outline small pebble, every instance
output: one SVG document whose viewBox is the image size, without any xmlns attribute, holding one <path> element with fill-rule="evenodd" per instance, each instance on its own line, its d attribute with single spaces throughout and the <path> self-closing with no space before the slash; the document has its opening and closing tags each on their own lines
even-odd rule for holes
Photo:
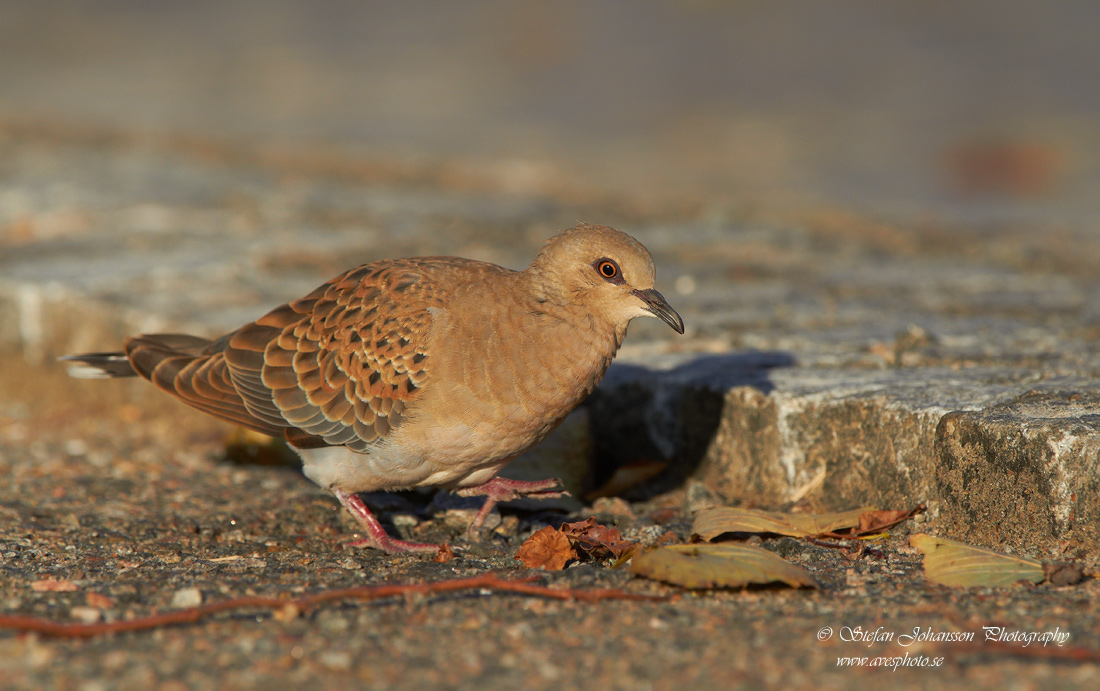
<svg viewBox="0 0 1100 691">
<path fill-rule="evenodd" d="M 174 608 L 185 608 L 196 607 L 202 604 L 203 597 L 201 591 L 195 587 L 190 587 L 181 589 L 175 592 L 172 598 L 171 605 Z"/>
<path fill-rule="evenodd" d="M 392 514 L 390 517 L 391 522 L 397 527 L 413 527 L 420 524 L 420 519 L 413 515 L 405 513 L 401 513 L 397 514 Z"/>
<path fill-rule="evenodd" d="M 337 671 L 347 671 L 351 669 L 352 665 L 352 658 L 350 653 L 346 651 L 325 651 L 319 654 L 318 659 L 320 664 L 329 669 Z"/>
<path fill-rule="evenodd" d="M 319 623 L 322 630 L 331 633 L 342 633 L 350 630 L 350 623 L 347 618 L 336 616 L 327 616 L 320 618 Z"/>
<path fill-rule="evenodd" d="M 92 624 L 98 622 L 102 615 L 101 611 L 97 608 L 88 606 L 75 606 L 70 609 L 70 615 L 82 623 L 87 624 Z"/>
</svg>

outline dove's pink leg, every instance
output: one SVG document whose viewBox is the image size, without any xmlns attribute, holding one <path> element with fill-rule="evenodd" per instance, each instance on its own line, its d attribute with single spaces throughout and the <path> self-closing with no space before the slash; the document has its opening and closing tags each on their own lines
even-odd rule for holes
<svg viewBox="0 0 1100 691">
<path fill-rule="evenodd" d="M 349 547 L 372 547 L 388 553 L 421 552 L 434 552 L 440 550 L 440 545 L 405 541 L 393 538 L 387 533 L 378 520 L 366 506 L 357 494 L 351 494 L 338 490 L 334 490 L 336 496 L 344 507 L 348 510 L 364 529 L 367 535 L 364 539 L 348 543 Z"/>
<path fill-rule="evenodd" d="M 456 493 L 462 496 L 486 496 L 485 502 L 471 523 L 468 533 L 472 536 L 478 532 L 497 502 L 508 501 L 524 497 L 539 499 L 556 498 L 569 494 L 565 491 L 552 489 L 561 486 L 561 480 L 554 478 L 538 481 L 519 481 L 499 477 L 495 477 L 484 484 L 460 489 Z"/>
</svg>

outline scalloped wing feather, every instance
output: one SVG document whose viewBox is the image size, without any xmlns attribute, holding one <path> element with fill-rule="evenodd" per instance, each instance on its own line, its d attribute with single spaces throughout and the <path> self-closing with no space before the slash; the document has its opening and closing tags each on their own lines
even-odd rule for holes
<svg viewBox="0 0 1100 691">
<path fill-rule="evenodd" d="M 224 340 L 211 341 L 207 339 L 176 334 L 158 334 L 130 338 L 125 344 L 125 353 L 135 371 L 163 390 L 191 406 L 215 417 L 267 434 L 277 436 L 282 434 L 286 424 L 282 416 L 258 415 L 246 408 L 239 389 L 231 377 L 223 356 Z"/>
<path fill-rule="evenodd" d="M 248 411 L 257 418 L 281 417 L 285 424 L 332 445 L 345 445 L 361 453 L 400 425 L 408 405 L 417 397 L 428 376 L 428 358 L 425 348 L 431 321 L 429 308 L 442 305 L 431 281 L 421 280 L 428 260 L 400 260 L 364 265 L 330 281 L 303 299 L 284 305 L 236 332 L 229 341 L 225 356 L 232 379 Z"/>
</svg>

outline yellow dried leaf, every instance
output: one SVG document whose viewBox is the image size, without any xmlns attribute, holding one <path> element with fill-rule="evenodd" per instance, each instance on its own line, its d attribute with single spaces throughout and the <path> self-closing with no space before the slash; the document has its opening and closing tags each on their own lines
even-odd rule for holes
<svg viewBox="0 0 1100 691">
<path fill-rule="evenodd" d="M 863 514 L 878 511 L 872 507 L 865 507 L 849 511 L 818 514 L 803 514 L 776 512 L 734 507 L 716 507 L 700 511 L 694 521 L 692 531 L 704 540 L 709 541 L 725 533 L 768 533 L 798 537 L 814 536 L 839 530 L 857 527 Z"/>
<path fill-rule="evenodd" d="M 910 544 L 924 554 L 924 570 L 926 579 L 931 582 L 949 586 L 966 587 L 982 586 L 993 587 L 1014 585 L 1022 581 L 1038 583 L 1045 579 L 1043 566 L 1040 562 L 1019 558 L 947 539 L 921 533 L 911 536 Z"/>
<path fill-rule="evenodd" d="M 739 544 L 725 544 L 715 545 L 696 544 L 662 547 L 634 555 L 632 565 L 633 574 L 689 588 L 739 587 L 751 584 L 782 582 L 794 587 L 817 587 L 816 581 L 808 571 L 783 559 L 772 552 L 756 547 Z"/>
</svg>

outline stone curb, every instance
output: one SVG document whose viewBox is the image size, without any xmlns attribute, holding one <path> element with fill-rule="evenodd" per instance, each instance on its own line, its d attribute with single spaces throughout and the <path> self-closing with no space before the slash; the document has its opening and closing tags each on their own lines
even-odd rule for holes
<svg viewBox="0 0 1100 691">
<path fill-rule="evenodd" d="M 793 357 L 780 353 L 737 353 L 693 359 L 665 372 L 626 366 L 614 367 L 591 404 L 594 428 L 609 431 L 606 439 L 596 441 L 601 455 L 618 463 L 656 455 L 667 459 L 671 466 L 653 486 L 663 488 L 692 477 L 703 482 L 727 502 L 779 509 L 800 500 L 816 510 L 846 510 L 863 504 L 899 510 L 927 503 L 932 530 L 943 536 L 1050 558 L 1052 549 L 1071 554 L 1100 552 L 1100 382 L 1071 375 L 1037 379 L 1035 372 L 1020 370 L 1007 378 L 1005 368 L 819 369 L 793 367 Z"/>
</svg>

